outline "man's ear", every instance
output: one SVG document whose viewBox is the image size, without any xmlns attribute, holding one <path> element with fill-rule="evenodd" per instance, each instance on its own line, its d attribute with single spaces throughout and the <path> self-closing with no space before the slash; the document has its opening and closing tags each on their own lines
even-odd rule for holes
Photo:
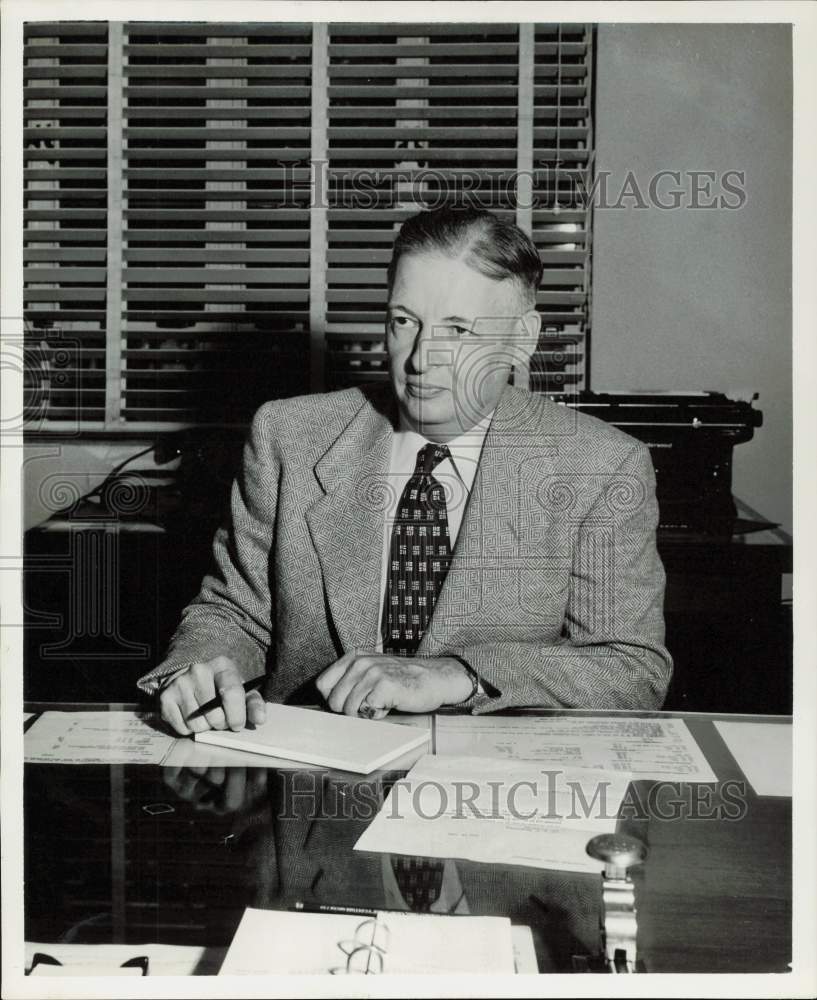
<svg viewBox="0 0 817 1000">
<path fill-rule="evenodd" d="M 527 311 L 521 318 L 521 328 L 520 332 L 522 335 L 520 347 L 525 353 L 529 361 L 536 348 L 538 343 L 541 330 L 542 320 L 541 314 L 534 308 Z"/>
</svg>

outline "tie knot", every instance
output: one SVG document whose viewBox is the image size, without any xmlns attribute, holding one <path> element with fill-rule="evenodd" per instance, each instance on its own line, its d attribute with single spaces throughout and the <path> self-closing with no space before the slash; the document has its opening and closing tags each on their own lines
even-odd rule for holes
<svg viewBox="0 0 817 1000">
<path fill-rule="evenodd" d="M 450 453 L 448 447 L 444 445 L 429 443 L 419 450 L 416 463 L 415 474 L 420 473 L 430 475 L 436 466 L 445 459 L 450 457 Z"/>
</svg>

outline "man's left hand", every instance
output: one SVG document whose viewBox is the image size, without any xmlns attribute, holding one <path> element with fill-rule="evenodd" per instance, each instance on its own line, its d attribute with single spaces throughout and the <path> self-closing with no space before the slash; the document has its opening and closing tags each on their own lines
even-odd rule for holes
<svg viewBox="0 0 817 1000">
<path fill-rule="evenodd" d="M 417 713 L 431 712 L 444 705 L 455 705 L 467 699 L 472 689 L 472 682 L 463 664 L 453 657 L 422 658 L 399 657 L 377 652 L 356 651 L 347 653 L 324 671 L 316 680 L 317 687 L 333 711 L 353 716 L 362 714 L 375 719 L 382 719 L 392 710 Z"/>
</svg>

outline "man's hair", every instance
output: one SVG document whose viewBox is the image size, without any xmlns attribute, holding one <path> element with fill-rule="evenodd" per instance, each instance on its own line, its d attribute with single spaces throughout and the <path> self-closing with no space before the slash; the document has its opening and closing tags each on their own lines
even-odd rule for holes
<svg viewBox="0 0 817 1000">
<path fill-rule="evenodd" d="M 533 307 L 543 271 L 543 264 L 530 237 L 516 225 L 488 211 L 465 206 L 449 205 L 421 212 L 408 218 L 402 225 L 395 242 L 387 274 L 389 291 L 391 291 L 400 259 L 405 255 L 422 252 L 437 252 L 456 259 L 462 258 L 467 265 L 487 277 L 497 281 L 514 280 L 528 307 Z"/>
</svg>

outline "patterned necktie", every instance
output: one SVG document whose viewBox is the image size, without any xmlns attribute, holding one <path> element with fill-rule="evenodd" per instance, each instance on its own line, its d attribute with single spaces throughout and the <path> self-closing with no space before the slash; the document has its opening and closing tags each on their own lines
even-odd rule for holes
<svg viewBox="0 0 817 1000">
<path fill-rule="evenodd" d="M 442 889 L 444 873 L 444 862 L 440 860 L 430 860 L 425 858 L 410 856 L 393 856 L 392 866 L 399 889 L 408 908 L 414 912 L 427 913 L 439 897 Z"/>
<path fill-rule="evenodd" d="M 451 548 L 444 488 L 432 475 L 433 469 L 451 454 L 445 445 L 426 444 L 418 453 L 415 470 L 404 489 L 397 507 L 392 532 L 388 577 L 382 627 L 384 652 L 409 657 L 414 654 L 427 627 L 451 561 Z"/>
</svg>

